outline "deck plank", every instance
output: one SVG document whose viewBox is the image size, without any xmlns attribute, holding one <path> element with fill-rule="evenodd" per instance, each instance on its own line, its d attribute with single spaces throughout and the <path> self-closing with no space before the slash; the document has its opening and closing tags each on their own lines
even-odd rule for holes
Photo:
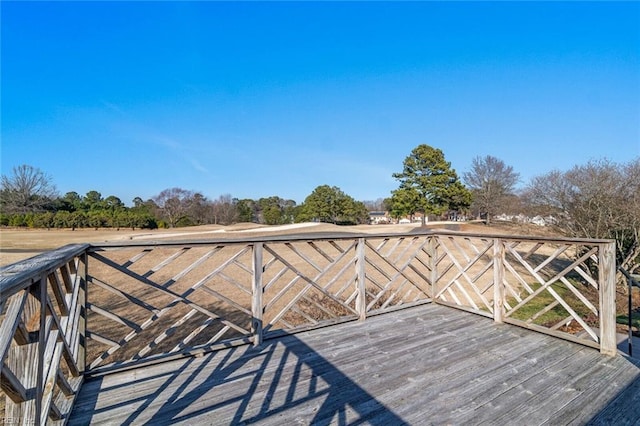
<svg viewBox="0 0 640 426">
<path fill-rule="evenodd" d="M 243 424 L 278 425 L 291 422 L 306 424 L 514 424 L 605 424 L 610 418 L 623 425 L 640 423 L 640 412 L 627 409 L 624 415 L 610 406 L 621 407 L 632 401 L 638 406 L 640 383 L 640 367 L 622 356 L 606 357 L 593 349 L 510 325 L 497 324 L 486 318 L 443 306 L 429 304 L 370 318 L 363 322 L 351 322 L 264 341 L 260 347 L 242 346 L 207 354 L 198 358 L 188 358 L 102 376 L 87 380 L 81 391 L 69 421 L 69 425 L 92 424 L 208 424 L 212 425 Z"/>
</svg>

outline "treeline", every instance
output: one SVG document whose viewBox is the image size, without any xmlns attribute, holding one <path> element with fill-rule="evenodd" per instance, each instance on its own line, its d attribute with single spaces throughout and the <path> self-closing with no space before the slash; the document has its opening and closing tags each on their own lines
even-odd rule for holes
<svg viewBox="0 0 640 426">
<path fill-rule="evenodd" d="M 156 228 L 211 224 L 227 225 L 239 222 L 251 222 L 272 225 L 314 221 L 342 224 L 368 224 L 370 210 L 385 210 L 394 218 L 418 216 L 433 219 L 468 217 L 482 218 L 488 223 L 498 215 L 550 216 L 558 233 L 571 237 L 616 239 L 617 263 L 632 273 L 640 273 L 640 157 L 623 164 L 597 159 L 562 172 L 557 170 L 533 178 L 518 189 L 520 175 L 498 158 L 487 156 L 473 159 L 470 170 L 464 172 L 461 179 L 440 150 L 427 145 L 418 145 L 404 160 L 401 171 L 392 175 L 400 184 L 387 198 L 367 203 L 355 200 L 335 186 L 319 185 L 299 206 L 295 201 L 275 196 L 257 199 L 237 199 L 227 194 L 211 200 L 201 193 L 179 188 L 166 189 L 150 199 L 134 198 L 132 207 L 125 206 L 120 199 L 112 195 L 105 198 L 97 191 L 91 191 L 83 196 L 71 191 L 60 198 L 51 179 L 39 169 L 25 165 L 14 168 L 12 176 L 3 175 L 0 190 L 0 225 L 9 226 L 51 228 L 111 227 L 116 228 Z"/>
<path fill-rule="evenodd" d="M 356 201 L 338 188 L 325 185 L 317 187 L 299 206 L 295 201 L 275 196 L 257 199 L 238 199 L 225 194 L 215 199 L 209 199 L 201 193 L 180 188 L 170 188 L 147 200 L 137 197 L 132 201 L 133 207 L 126 206 L 121 199 L 113 195 L 103 197 L 100 192 L 93 190 L 83 195 L 73 191 L 58 197 L 50 177 L 40 170 L 31 166 L 24 165 L 13 169 L 13 176 L 3 176 L 0 192 L 0 226 L 39 228 L 116 228 L 147 229 L 179 227 L 210 224 L 228 225 L 240 222 L 251 222 L 270 225 L 286 224 L 307 221 L 318 221 L 339 224 L 362 224 L 368 222 L 368 211 L 364 203 Z"/>
</svg>

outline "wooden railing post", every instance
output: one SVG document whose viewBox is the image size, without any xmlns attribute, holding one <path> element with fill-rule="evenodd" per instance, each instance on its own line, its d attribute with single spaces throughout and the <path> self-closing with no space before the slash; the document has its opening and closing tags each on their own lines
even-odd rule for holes
<svg viewBox="0 0 640 426">
<path fill-rule="evenodd" d="M 505 290 L 504 283 L 505 270 L 504 257 L 505 254 L 504 249 L 504 244 L 502 240 L 498 238 L 495 238 L 493 246 L 493 284 L 494 288 L 493 303 L 493 314 L 494 322 L 499 323 L 503 323 Z"/>
<path fill-rule="evenodd" d="M 600 325 L 600 352 L 604 354 L 613 356 L 617 354 L 616 329 L 616 310 L 615 295 L 616 277 L 615 242 L 600 244 L 598 255 L 599 273 Z"/>
<path fill-rule="evenodd" d="M 40 306 L 40 321 L 38 333 L 38 350 L 37 363 L 36 386 L 36 401 L 35 399 L 36 414 L 34 420 L 34 424 L 38 426 L 44 423 L 42 419 L 46 422 L 47 414 L 49 413 L 44 413 L 43 401 L 44 389 L 45 373 L 44 369 L 45 365 L 45 352 L 48 335 L 47 324 L 47 277 L 44 273 L 40 279 L 37 289 Z"/>
<path fill-rule="evenodd" d="M 252 295 L 252 316 L 251 331 L 253 335 L 253 342 L 254 346 L 258 346 L 262 344 L 263 334 L 263 311 L 264 311 L 262 298 L 263 292 L 262 278 L 263 268 L 263 243 L 253 243 L 253 272 Z"/>
<path fill-rule="evenodd" d="M 356 247 L 356 284 L 357 288 L 356 309 L 360 321 L 364 321 L 366 318 L 366 297 L 365 254 L 365 238 L 359 238 Z"/>
<path fill-rule="evenodd" d="M 429 261 L 431 293 L 430 297 L 434 303 L 436 302 L 437 290 L 437 254 L 436 250 L 437 240 L 438 236 L 430 236 L 428 246 Z"/>
</svg>

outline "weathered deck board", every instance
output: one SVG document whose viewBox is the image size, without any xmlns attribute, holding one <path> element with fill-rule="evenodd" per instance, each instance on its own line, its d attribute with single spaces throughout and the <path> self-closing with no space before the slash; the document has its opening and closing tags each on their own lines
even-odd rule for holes
<svg viewBox="0 0 640 426">
<path fill-rule="evenodd" d="M 85 382 L 68 424 L 255 424 L 278 425 L 285 423 L 318 424 L 520 424 L 607 424 L 614 419 L 616 425 L 640 423 L 640 368 L 621 356 L 607 358 L 593 349 L 509 325 L 497 324 L 486 318 L 450 308 L 431 304 L 370 318 L 365 322 L 348 323 L 265 341 L 260 348 L 243 346 L 212 353 L 199 358 L 189 358 L 95 378 Z"/>
</svg>

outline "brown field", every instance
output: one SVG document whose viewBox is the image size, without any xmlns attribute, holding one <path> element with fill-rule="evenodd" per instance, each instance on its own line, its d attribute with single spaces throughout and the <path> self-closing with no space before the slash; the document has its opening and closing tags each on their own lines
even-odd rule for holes
<svg viewBox="0 0 640 426">
<path fill-rule="evenodd" d="M 71 243 L 97 243 L 136 240 L 193 240 L 253 237 L 277 235 L 288 235 L 296 233 L 319 233 L 330 232 L 353 233 L 388 233 L 392 234 L 410 232 L 417 229 L 420 225 L 376 225 L 338 226 L 330 224 L 302 224 L 279 226 L 267 226 L 250 223 L 243 223 L 230 226 L 210 225 L 182 228 L 150 230 L 110 229 L 80 229 L 76 230 L 64 229 L 14 229 L 8 228 L 0 229 L 0 266 L 4 266 Z M 550 234 L 549 230 L 534 225 L 496 224 L 486 226 L 482 224 L 435 222 L 426 225 L 431 228 L 446 228 L 464 231 L 495 234 L 510 233 L 521 235 L 533 235 Z"/>
</svg>

